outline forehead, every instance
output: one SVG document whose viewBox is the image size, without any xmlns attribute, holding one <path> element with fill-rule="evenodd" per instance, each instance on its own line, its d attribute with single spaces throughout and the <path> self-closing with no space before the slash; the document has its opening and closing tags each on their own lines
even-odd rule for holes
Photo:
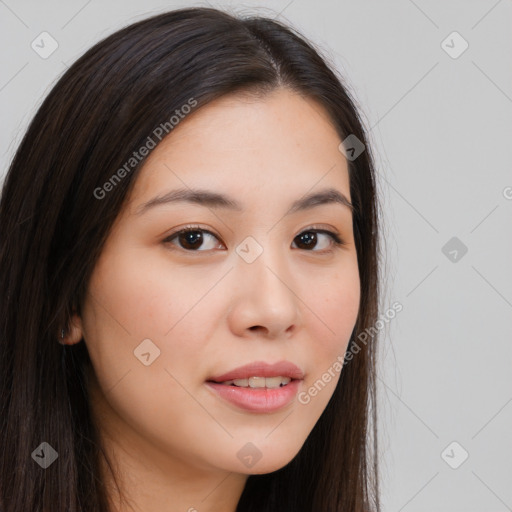
<svg viewBox="0 0 512 512">
<path fill-rule="evenodd" d="M 135 202 L 141 202 L 152 194 L 160 193 L 171 188 L 213 188 L 231 192 L 237 196 L 263 195 L 267 198 L 291 194 L 294 198 L 315 187 L 336 187 L 350 199 L 347 161 L 338 148 L 341 140 L 327 113 L 320 104 L 311 99 L 285 89 L 278 89 L 262 97 L 244 94 L 231 95 L 220 98 L 191 113 L 174 128 L 150 154 L 139 174 L 132 195 Z"/>
</svg>

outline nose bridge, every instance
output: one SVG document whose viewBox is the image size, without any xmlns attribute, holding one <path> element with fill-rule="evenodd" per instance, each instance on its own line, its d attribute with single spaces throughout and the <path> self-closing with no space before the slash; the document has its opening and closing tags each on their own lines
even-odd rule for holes
<svg viewBox="0 0 512 512">
<path fill-rule="evenodd" d="M 262 234 L 246 237 L 236 248 L 237 255 L 235 272 L 238 292 L 238 298 L 252 304 L 255 309 L 254 323 L 263 325 L 267 322 L 278 321 L 287 324 L 285 328 L 294 321 L 298 305 L 298 299 L 294 292 L 292 273 L 290 269 L 290 255 L 285 246 L 278 242 L 278 237 L 271 237 L 272 232 L 262 232 Z"/>
<path fill-rule="evenodd" d="M 262 328 L 266 337 L 273 339 L 286 338 L 292 335 L 292 331 L 300 329 L 301 319 L 300 300 L 294 291 L 297 278 L 293 276 L 294 272 L 289 244 L 284 242 L 283 235 L 277 230 L 272 230 L 268 223 L 260 222 L 259 227 L 246 234 L 245 238 L 235 247 L 233 277 L 233 291 L 228 315 L 230 328 L 239 336 L 255 336 Z"/>
</svg>

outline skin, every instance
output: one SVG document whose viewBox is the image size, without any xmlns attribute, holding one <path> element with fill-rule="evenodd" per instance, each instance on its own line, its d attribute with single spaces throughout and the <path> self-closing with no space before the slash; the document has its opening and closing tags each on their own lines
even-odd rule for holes
<svg viewBox="0 0 512 512">
<path fill-rule="evenodd" d="M 150 154 L 105 244 L 90 281 L 81 316 L 74 315 L 66 343 L 86 342 L 93 366 L 89 383 L 92 411 L 125 501 L 119 501 L 109 472 L 104 469 L 104 478 L 111 491 L 112 511 L 163 511 L 234 512 L 249 474 L 269 473 L 283 467 L 297 454 L 325 408 L 339 379 L 339 373 L 306 405 L 295 401 L 275 413 L 245 412 L 212 393 L 205 384 L 206 379 L 253 361 L 292 361 L 306 373 L 298 391 L 308 390 L 345 352 L 357 318 L 360 296 L 360 282 L 350 208 L 337 204 L 327 204 L 283 217 L 293 201 L 310 192 L 331 186 L 350 198 L 348 167 L 344 155 L 339 150 L 340 138 L 320 104 L 285 89 L 278 89 L 261 98 L 238 95 L 221 98 L 191 113 Z M 246 210 L 242 213 L 185 203 L 167 203 L 137 216 L 136 209 L 154 197 L 183 186 L 218 191 L 239 200 Z M 203 234 L 203 243 L 187 251 L 184 238 L 163 242 L 172 232 L 194 223 L 216 235 Z M 309 248 L 296 237 L 313 226 L 338 232 L 345 244 L 338 248 L 325 233 Z M 234 249 L 250 235 L 263 247 L 263 253 L 249 265 Z M 161 354 L 147 367 L 133 353 L 142 340 L 150 338 Z M 249 441 L 261 451 L 261 459 L 250 469 L 236 455 Z"/>
</svg>

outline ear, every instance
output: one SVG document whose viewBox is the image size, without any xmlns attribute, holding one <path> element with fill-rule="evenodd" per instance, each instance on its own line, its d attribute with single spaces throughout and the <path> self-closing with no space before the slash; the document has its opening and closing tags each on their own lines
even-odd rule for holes
<svg viewBox="0 0 512 512">
<path fill-rule="evenodd" d="M 71 316 L 71 319 L 67 328 L 64 328 L 64 336 L 62 339 L 62 330 L 59 334 L 59 342 L 64 345 L 72 345 L 76 344 L 81 341 L 83 337 L 83 333 L 81 321 L 80 317 L 75 313 Z"/>
</svg>

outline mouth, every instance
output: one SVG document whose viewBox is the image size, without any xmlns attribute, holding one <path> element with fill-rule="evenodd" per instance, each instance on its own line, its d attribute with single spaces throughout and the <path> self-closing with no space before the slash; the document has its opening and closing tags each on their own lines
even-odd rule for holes
<svg viewBox="0 0 512 512">
<path fill-rule="evenodd" d="M 274 389 L 286 386 L 293 380 L 299 380 L 297 379 L 292 379 L 288 377 L 280 376 L 271 377 L 253 376 L 254 377 L 247 378 L 230 380 L 219 382 L 212 380 L 206 381 L 216 384 L 245 388 L 258 389 L 266 388 L 267 389 Z"/>
<path fill-rule="evenodd" d="M 210 377 L 207 381 L 229 385 L 233 384 L 240 387 L 265 387 L 267 383 L 271 387 L 279 387 L 280 384 L 286 385 L 290 380 L 302 380 L 304 377 L 304 372 L 296 365 L 288 361 L 281 361 L 271 364 L 260 361 L 256 361 L 239 367 L 220 375 Z"/>
<path fill-rule="evenodd" d="M 275 412 L 290 404 L 295 397 L 304 378 L 304 373 L 295 364 L 285 361 L 273 364 L 269 364 L 261 362 L 252 363 L 215 377 L 210 377 L 205 383 L 209 389 L 213 391 L 215 395 L 243 410 L 252 412 L 267 413 Z"/>
</svg>

